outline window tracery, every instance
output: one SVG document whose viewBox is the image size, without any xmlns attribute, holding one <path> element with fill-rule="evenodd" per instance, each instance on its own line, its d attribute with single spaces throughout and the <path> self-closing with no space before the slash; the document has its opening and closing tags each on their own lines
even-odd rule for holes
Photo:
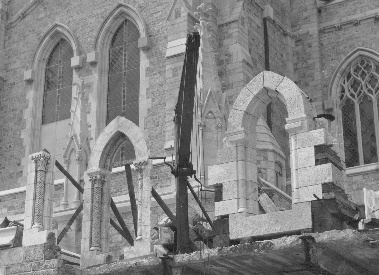
<svg viewBox="0 0 379 275">
<path fill-rule="evenodd" d="M 342 123 L 344 139 L 344 147 L 346 167 L 350 167 L 378 162 L 379 134 L 379 119 L 378 115 L 379 85 L 379 64 L 373 60 L 365 57 L 360 57 L 353 62 L 346 72 L 344 77 L 340 83 L 339 92 L 340 109 L 342 114 Z"/>
</svg>

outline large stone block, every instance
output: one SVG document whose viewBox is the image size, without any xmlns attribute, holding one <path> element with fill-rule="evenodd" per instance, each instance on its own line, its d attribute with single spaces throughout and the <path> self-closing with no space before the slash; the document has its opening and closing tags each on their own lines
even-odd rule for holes
<svg viewBox="0 0 379 275">
<path fill-rule="evenodd" d="M 26 263 L 19 264 L 13 265 L 12 265 L 7 268 L 7 274 L 13 274 L 24 273 L 32 271 L 32 263 L 30 262 Z"/>
<path fill-rule="evenodd" d="M 264 87 L 267 88 L 271 89 L 275 91 L 276 89 L 284 78 L 284 77 L 276 73 L 269 71 L 264 71 L 264 77 L 263 75 L 264 81 Z"/>
<path fill-rule="evenodd" d="M 33 245 L 24 247 L 24 262 L 31 262 L 40 261 L 44 260 L 44 244 L 39 244 L 41 245 Z"/>
<path fill-rule="evenodd" d="M 215 216 L 221 216 L 239 212 L 238 211 L 238 199 L 234 199 L 230 200 L 217 202 L 215 204 Z"/>
<path fill-rule="evenodd" d="M 303 205 L 303 207 L 291 210 L 282 211 L 259 215 L 247 216 L 243 214 L 233 214 L 229 216 L 229 221 L 230 239 L 238 239 L 252 237 L 272 236 L 278 234 L 287 234 L 301 232 L 302 230 L 311 229 L 312 225 L 311 204 L 309 203 Z"/>
<path fill-rule="evenodd" d="M 210 166 L 209 165 L 208 172 L 209 170 L 208 177 L 209 179 L 208 184 L 212 186 L 213 185 L 220 184 L 226 182 L 236 181 L 237 179 L 237 162 L 230 162 L 222 164 L 221 164 Z"/>
<path fill-rule="evenodd" d="M 296 141 L 297 148 L 302 148 L 314 146 L 327 144 L 327 134 L 325 129 L 318 129 L 311 131 L 297 134 L 296 139 L 297 143 Z"/>
<path fill-rule="evenodd" d="M 341 171 L 331 163 L 308 167 L 297 169 L 297 178 L 299 187 L 305 187 L 319 184 L 332 182 L 343 189 L 344 176 L 344 172 Z"/>
<path fill-rule="evenodd" d="M 226 182 L 222 184 L 222 196 L 223 200 L 227 200 L 236 199 L 238 198 L 238 182 L 236 181 L 232 181 L 230 182 Z"/>
<path fill-rule="evenodd" d="M 306 167 L 315 166 L 315 151 L 314 146 L 312 146 L 310 147 L 301 148 L 296 150 L 295 149 L 296 159 L 296 165 L 295 169 L 298 168 L 302 168 Z"/>
</svg>

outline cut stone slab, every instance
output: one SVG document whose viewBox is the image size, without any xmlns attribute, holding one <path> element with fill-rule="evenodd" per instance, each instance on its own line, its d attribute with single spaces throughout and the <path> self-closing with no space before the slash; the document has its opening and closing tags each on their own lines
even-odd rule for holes
<svg viewBox="0 0 379 275">
<path fill-rule="evenodd" d="M 311 204 L 309 203 L 305 203 L 300 207 L 289 210 L 269 213 L 261 215 L 247 216 L 243 214 L 233 214 L 229 216 L 229 221 L 230 239 L 237 239 L 255 237 L 271 236 L 288 234 L 302 232 L 300 231 L 311 229 L 312 225 Z"/>
</svg>

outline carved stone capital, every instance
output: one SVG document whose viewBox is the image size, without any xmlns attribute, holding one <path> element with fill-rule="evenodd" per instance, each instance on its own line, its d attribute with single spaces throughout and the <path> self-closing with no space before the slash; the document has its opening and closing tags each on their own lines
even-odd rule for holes
<svg viewBox="0 0 379 275">
<path fill-rule="evenodd" d="M 51 155 L 45 150 L 44 150 L 39 153 L 35 154 L 31 156 L 32 161 L 35 163 L 37 172 L 38 171 L 46 171 L 47 165 L 50 161 Z"/>
<path fill-rule="evenodd" d="M 212 10 L 212 8 L 207 8 L 205 3 L 202 3 L 201 5 L 197 7 L 198 12 L 195 12 L 195 16 L 196 14 L 199 18 L 199 20 L 205 20 L 211 15 L 209 14 Z"/>
<path fill-rule="evenodd" d="M 83 153 L 81 149 L 77 151 L 76 156 L 76 161 L 78 164 L 82 162 L 84 158 L 83 157 Z"/>
<path fill-rule="evenodd" d="M 106 180 L 106 173 L 103 171 L 96 171 L 88 173 L 89 181 L 91 182 L 92 186 L 97 187 L 102 187 Z"/>
<path fill-rule="evenodd" d="M 145 169 L 148 164 L 148 160 L 147 159 L 145 160 L 138 160 L 133 162 L 133 164 L 138 171 L 141 172 Z"/>
</svg>

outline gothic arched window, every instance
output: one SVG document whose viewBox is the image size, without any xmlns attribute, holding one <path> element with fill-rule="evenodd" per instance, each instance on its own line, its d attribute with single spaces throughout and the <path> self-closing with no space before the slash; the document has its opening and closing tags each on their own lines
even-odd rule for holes
<svg viewBox="0 0 379 275">
<path fill-rule="evenodd" d="M 139 101 L 140 79 L 140 51 L 138 47 L 138 40 L 140 36 L 139 31 L 135 25 L 131 21 L 125 20 L 117 30 L 112 39 L 109 51 L 109 65 L 108 82 L 107 105 L 107 110 L 106 125 L 118 116 L 122 116 L 139 126 Z M 116 154 L 114 166 L 118 166 L 124 163 L 129 163 L 135 159 L 134 149 L 130 141 L 126 141 Z"/>
<path fill-rule="evenodd" d="M 47 124 L 70 118 L 72 90 L 73 72 L 71 66 L 71 59 L 73 56 L 73 51 L 70 44 L 65 39 L 61 39 L 53 49 L 47 61 L 45 72 L 45 79 L 43 99 L 42 124 Z"/>
<path fill-rule="evenodd" d="M 371 59 L 364 57 L 360 57 L 353 62 L 346 72 L 339 86 L 339 98 L 343 130 L 345 159 L 346 167 L 350 167 L 378 162 L 379 134 L 378 98 L 379 90 L 379 64 Z"/>
</svg>

